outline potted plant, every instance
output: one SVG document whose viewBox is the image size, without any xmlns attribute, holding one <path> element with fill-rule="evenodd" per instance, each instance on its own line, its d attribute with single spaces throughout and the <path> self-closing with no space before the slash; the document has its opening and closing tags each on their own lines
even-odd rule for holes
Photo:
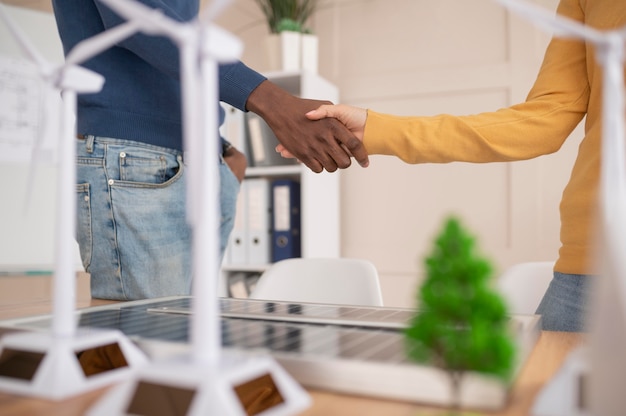
<svg viewBox="0 0 626 416">
<path fill-rule="evenodd" d="M 255 0 L 264 15 L 270 34 L 268 45 L 269 64 L 271 69 L 291 70 L 305 69 L 317 73 L 318 39 L 314 36 L 306 25 L 308 20 L 316 10 L 319 0 Z"/>
<path fill-rule="evenodd" d="M 317 4 L 317 0 L 255 0 L 261 9 L 266 19 L 269 29 L 271 33 L 279 33 L 283 31 L 307 32 L 305 26 L 310 16 L 315 12 Z"/>
<path fill-rule="evenodd" d="M 451 385 L 451 405 L 455 413 L 460 406 L 462 379 L 466 372 L 475 372 L 499 378 L 505 384 L 510 381 L 515 362 L 515 345 L 510 329 L 507 308 L 503 299 L 490 284 L 492 264 L 475 252 L 473 239 L 455 218 L 449 218 L 435 242 L 432 253 L 425 260 L 426 278 L 418 293 L 420 307 L 405 332 L 409 357 L 418 362 L 431 364 L 443 370 L 448 374 Z"/>
</svg>

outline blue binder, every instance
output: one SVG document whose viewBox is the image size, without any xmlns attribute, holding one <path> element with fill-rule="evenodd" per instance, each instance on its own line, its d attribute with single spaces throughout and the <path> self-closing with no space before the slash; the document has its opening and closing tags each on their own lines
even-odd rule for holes
<svg viewBox="0 0 626 416">
<path fill-rule="evenodd" d="M 300 195 L 300 183 L 296 181 L 287 179 L 276 180 L 272 184 L 272 203 L 273 207 L 272 224 L 272 261 L 274 262 L 290 258 L 301 257 L 301 228 Z"/>
</svg>

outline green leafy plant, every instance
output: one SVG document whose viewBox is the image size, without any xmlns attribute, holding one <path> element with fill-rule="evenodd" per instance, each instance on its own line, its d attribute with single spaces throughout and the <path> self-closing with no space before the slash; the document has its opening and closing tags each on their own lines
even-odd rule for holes
<svg viewBox="0 0 626 416">
<path fill-rule="evenodd" d="M 493 290 L 489 283 L 492 268 L 489 262 L 475 253 L 474 247 L 475 241 L 463 228 L 457 218 L 449 218 L 435 241 L 432 253 L 425 259 L 426 277 L 418 293 L 420 307 L 405 332 L 408 356 L 415 361 L 436 366 L 446 371 L 450 378 L 453 396 L 453 408 L 459 408 L 460 385 L 463 373 L 471 371 L 496 376 L 505 382 L 510 379 L 514 367 L 515 347 L 510 332 L 506 306 L 501 296 Z"/>
<path fill-rule="evenodd" d="M 318 0 L 255 0 L 261 9 L 266 19 L 269 29 L 271 33 L 279 33 L 286 30 L 307 33 L 310 31 L 305 27 L 307 21 L 316 9 Z"/>
</svg>

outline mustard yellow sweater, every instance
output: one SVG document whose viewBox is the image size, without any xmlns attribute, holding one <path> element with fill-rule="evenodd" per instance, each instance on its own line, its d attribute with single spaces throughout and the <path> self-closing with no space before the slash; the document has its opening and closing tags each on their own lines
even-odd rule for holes
<svg viewBox="0 0 626 416">
<path fill-rule="evenodd" d="M 454 161 L 485 162 L 524 160 L 557 151 L 572 131 L 586 115 L 585 132 L 569 181 L 563 193 L 560 206 L 561 226 L 561 246 L 555 270 L 563 273 L 580 274 L 595 274 L 595 265 L 591 257 L 594 238 L 594 216 L 596 211 L 600 170 L 602 69 L 596 62 L 594 46 L 580 41 L 554 38 L 548 46 L 538 77 L 525 102 L 497 111 L 468 116 L 439 115 L 432 117 L 400 117 L 368 111 L 363 143 L 370 154 L 394 155 L 409 163 L 442 163 Z M 561 0 L 556 12 L 599 29 L 611 29 L 626 26 L 626 0 Z"/>
</svg>

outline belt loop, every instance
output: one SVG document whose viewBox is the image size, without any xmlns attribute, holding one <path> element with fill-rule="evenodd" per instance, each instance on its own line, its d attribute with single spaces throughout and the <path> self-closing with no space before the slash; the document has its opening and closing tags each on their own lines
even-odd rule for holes
<svg viewBox="0 0 626 416">
<path fill-rule="evenodd" d="M 93 153 L 94 142 L 95 136 L 93 135 L 86 135 L 85 140 L 86 138 L 86 149 L 87 153 Z"/>
</svg>

